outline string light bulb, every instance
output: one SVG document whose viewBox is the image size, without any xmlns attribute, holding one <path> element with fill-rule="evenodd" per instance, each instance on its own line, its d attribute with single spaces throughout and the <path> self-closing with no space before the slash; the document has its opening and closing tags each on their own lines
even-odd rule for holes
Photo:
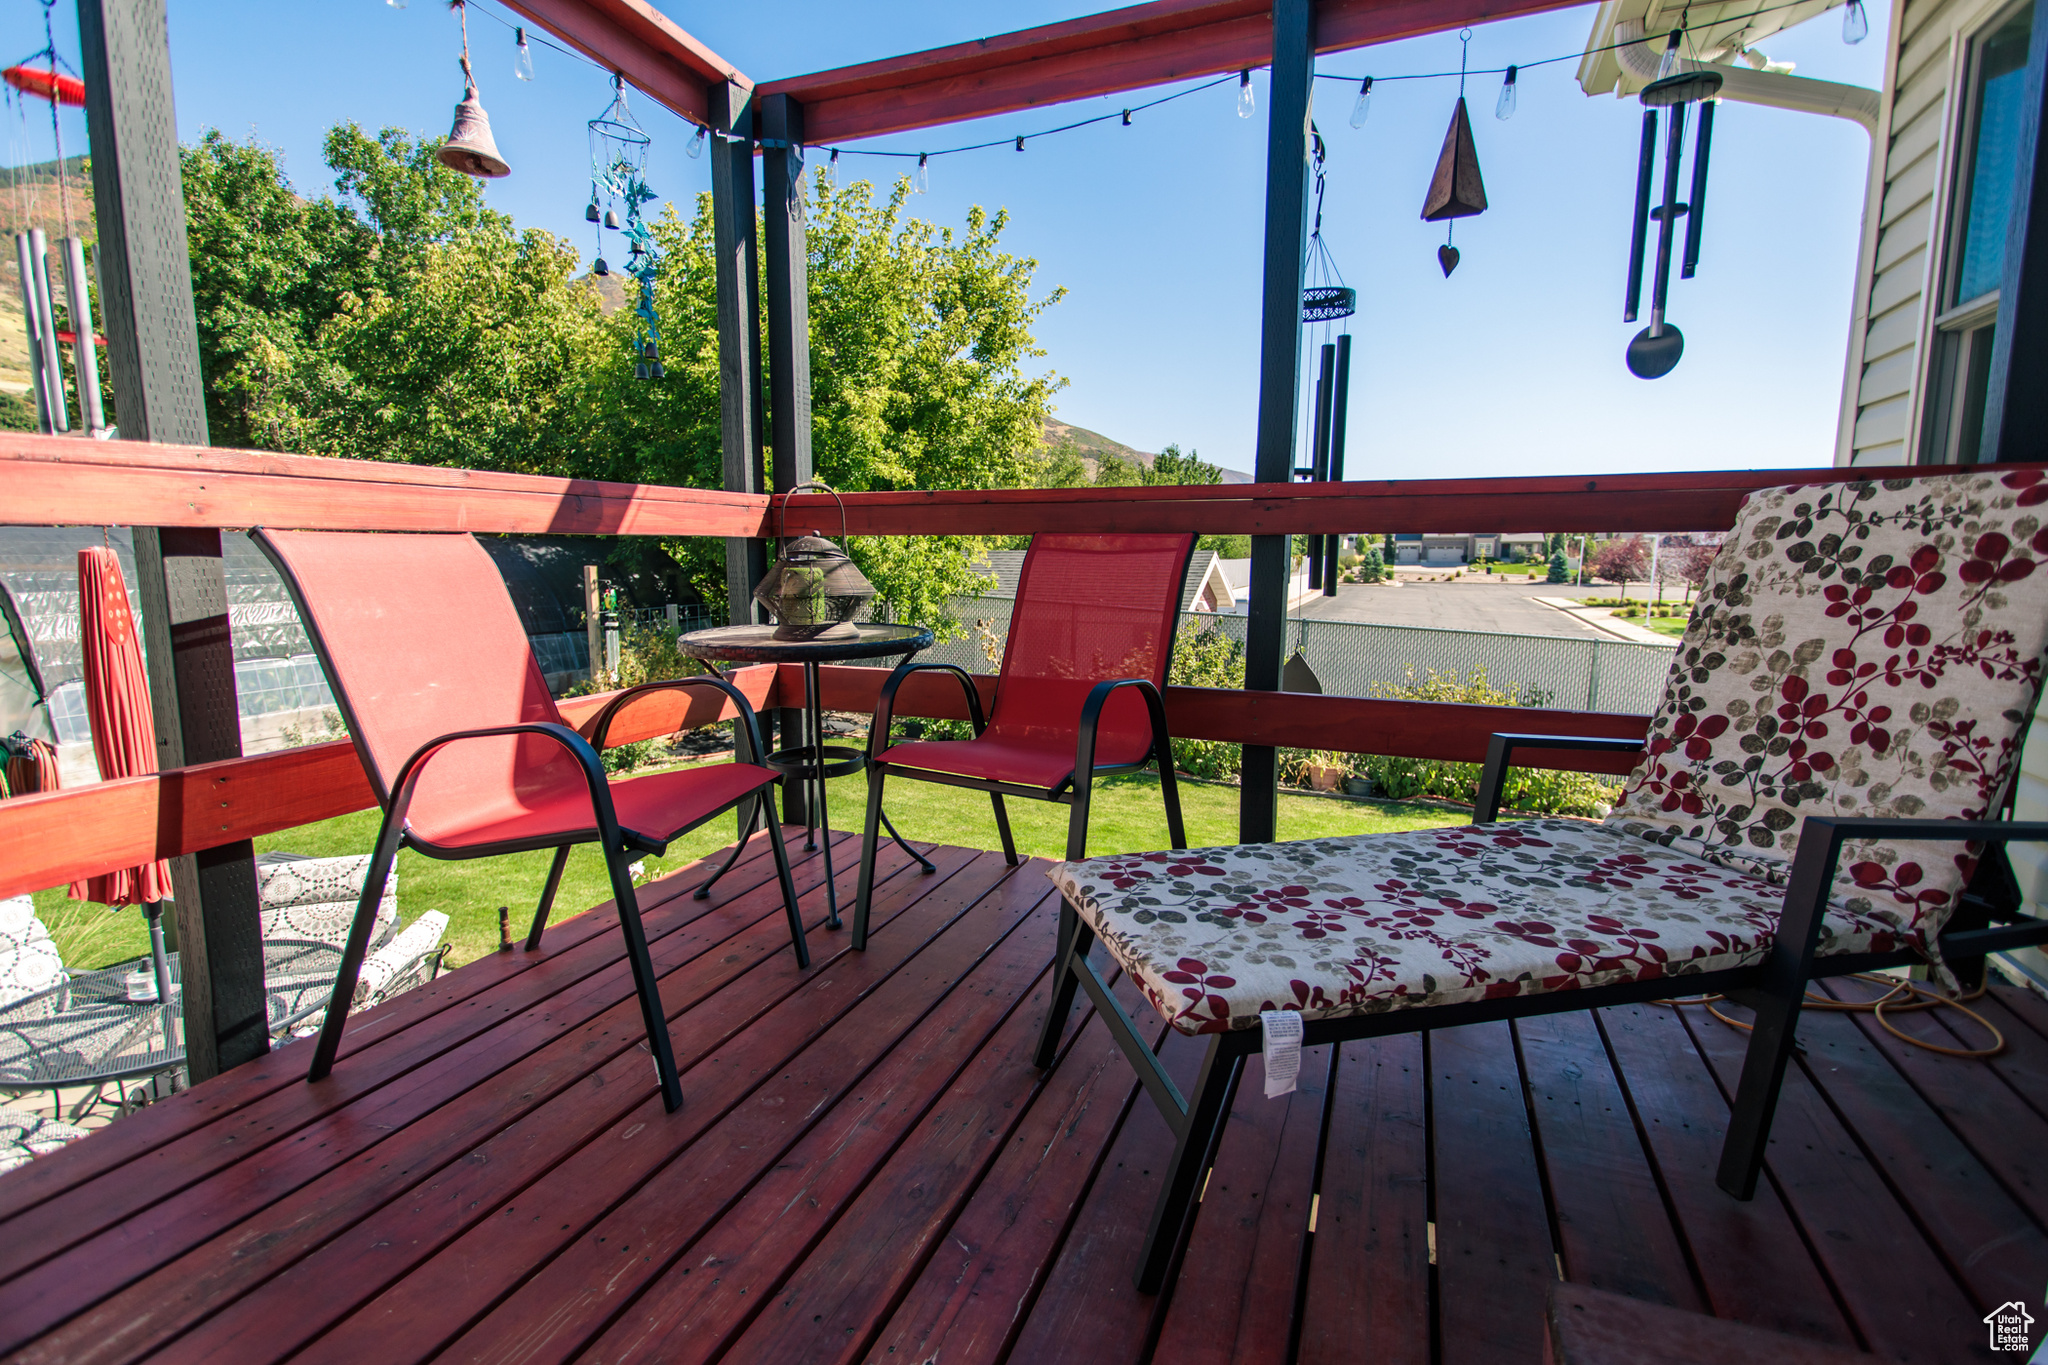
<svg viewBox="0 0 2048 1365">
<path fill-rule="evenodd" d="M 1849 0 L 1844 10 L 1842 33 L 1844 44 L 1853 45 L 1860 44 L 1869 34 L 1869 21 L 1862 0 Z"/>
<path fill-rule="evenodd" d="M 514 74 L 518 79 L 529 82 L 534 81 L 534 72 L 531 51 L 523 27 L 515 27 L 516 49 Z"/>
<path fill-rule="evenodd" d="M 921 195 L 929 192 L 929 177 L 928 154 L 920 153 L 915 171 L 912 180 L 912 193 Z"/>
<path fill-rule="evenodd" d="M 1122 111 L 1122 126 L 1132 126 L 1131 110 L 1127 108 Z"/>
<path fill-rule="evenodd" d="M 691 159 L 696 159 L 700 157 L 708 139 L 708 131 L 705 126 L 699 125 L 686 145 L 686 154 Z"/>
<path fill-rule="evenodd" d="M 1511 65 L 1506 68 L 1504 81 L 1497 98 L 1495 113 L 1496 118 L 1503 121 L 1511 119 L 1516 111 L 1517 103 L 1517 66 Z"/>
<path fill-rule="evenodd" d="M 1021 135 L 1016 137 L 1015 142 L 1015 150 L 1022 153 L 1025 149 L 1025 138 Z"/>
<path fill-rule="evenodd" d="M 1247 119 L 1253 117 L 1255 110 L 1255 96 L 1249 69 L 1240 72 L 1240 86 L 1237 103 L 1237 113 L 1240 118 Z"/>
<path fill-rule="evenodd" d="M 1372 76 L 1365 76 L 1362 81 L 1349 118 L 1351 128 L 1359 128 L 1365 124 L 1370 114 L 1373 80 Z"/>
</svg>

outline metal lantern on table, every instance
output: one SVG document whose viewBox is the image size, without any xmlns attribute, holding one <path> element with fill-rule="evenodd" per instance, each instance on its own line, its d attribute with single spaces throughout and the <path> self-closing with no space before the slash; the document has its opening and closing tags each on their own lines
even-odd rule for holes
<svg viewBox="0 0 2048 1365">
<path fill-rule="evenodd" d="M 814 530 L 808 535 L 783 539 L 779 556 L 754 591 L 753 598 L 772 615 L 779 627 L 774 638 L 781 640 L 848 638 L 859 634 L 854 622 L 866 612 L 876 589 L 843 550 Z M 784 518 L 789 495 L 808 489 L 823 490 L 838 499 L 837 492 L 821 482 L 805 482 L 784 493 Z M 845 536 L 845 511 L 841 502 L 842 540 Z"/>
</svg>

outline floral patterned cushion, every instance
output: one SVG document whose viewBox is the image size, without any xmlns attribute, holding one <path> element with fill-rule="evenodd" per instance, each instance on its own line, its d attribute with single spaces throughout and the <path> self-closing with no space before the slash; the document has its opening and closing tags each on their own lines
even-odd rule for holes
<svg viewBox="0 0 2048 1365">
<path fill-rule="evenodd" d="M 1762 490 L 1747 498 L 1682 640 L 1646 752 L 1607 823 L 1685 854 L 1782 885 L 1805 817 L 1814 814 L 1969 819 L 1998 811 L 2010 784 L 2040 685 L 2048 622 L 2048 573 L 2034 572 L 2048 549 L 2042 474 L 1984 469 L 1940 476 Z M 1980 852 L 1976 845 L 1881 840 L 1852 842 L 1844 848 L 1834 891 L 1844 904 L 1905 933 L 1927 956 Z"/>
<path fill-rule="evenodd" d="M 1256 1027 L 1262 1010 L 1298 1009 L 1308 1018 L 1338 1017 L 1703 972 L 1755 963 L 1766 953 L 1780 913 L 1783 890 L 1769 882 L 1589 821 L 1540 820 L 1282 843 L 1104 857 L 1054 867 L 1053 881 L 1169 1023 L 1190 1034 Z M 1839 904 L 1823 920 L 1821 953 L 1894 951 L 1906 941 L 1893 924 Z"/>
<path fill-rule="evenodd" d="M 328 858 L 294 858 L 287 861 L 260 862 L 258 868 L 262 937 L 320 941 L 343 946 L 367 875 L 370 854 Z M 395 866 L 384 888 L 371 941 L 374 947 L 389 937 L 398 919 Z"/>
<path fill-rule="evenodd" d="M 8 1171 L 86 1135 L 86 1130 L 51 1118 L 47 1118 L 22 1110 L 0 1106 L 0 1172 Z"/>
<path fill-rule="evenodd" d="M 0 1005 L 8 1004 L 59 984 L 66 979 L 60 955 L 46 928 L 35 914 L 31 896 L 21 895 L 0 901 Z"/>
</svg>

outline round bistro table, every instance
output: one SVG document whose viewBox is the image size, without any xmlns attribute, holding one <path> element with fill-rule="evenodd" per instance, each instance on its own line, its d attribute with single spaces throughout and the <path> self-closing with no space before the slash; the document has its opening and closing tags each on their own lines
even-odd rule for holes
<svg viewBox="0 0 2048 1365">
<path fill-rule="evenodd" d="M 827 779 L 862 771 L 868 764 L 864 748 L 825 745 L 818 668 L 823 663 L 913 655 L 934 643 L 933 631 L 917 626 L 859 623 L 852 634 L 805 639 L 776 639 L 776 625 L 747 625 L 712 628 L 685 633 L 677 639 L 680 653 L 706 662 L 801 663 L 805 679 L 804 732 L 801 743 L 778 750 L 760 759 L 761 765 L 805 785 L 806 851 L 819 849 L 818 829 L 824 827 L 823 852 L 829 928 L 841 927 L 834 886 L 826 790 Z M 756 801 L 739 839 L 723 865 L 693 893 L 697 898 L 707 897 L 714 883 L 732 867 L 754 830 L 764 803 Z M 892 838 L 929 873 L 935 866 L 909 846 L 883 812 L 880 819 Z"/>
</svg>

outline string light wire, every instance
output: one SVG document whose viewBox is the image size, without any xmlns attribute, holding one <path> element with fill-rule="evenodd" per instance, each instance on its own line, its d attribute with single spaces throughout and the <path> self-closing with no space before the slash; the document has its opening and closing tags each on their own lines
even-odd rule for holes
<svg viewBox="0 0 2048 1365">
<path fill-rule="evenodd" d="M 1140 104 L 1029 133 L 1007 135 L 975 143 L 923 151 L 902 151 L 813 144 L 839 155 L 908 159 L 926 159 L 1004 147 L 1014 147 L 1020 142 L 1065 133 L 1116 120 L 1129 127 L 1132 115 L 1241 80 L 1235 71 Z M 1519 62 L 1492 68 L 1452 70 L 1371 76 L 1375 83 L 1459 78 L 1461 85 L 1469 75 L 1504 75 L 1511 67 L 1519 73 L 1647 42 L 1649 36 L 1625 42 L 1613 42 L 1539 60 Z M 1812 0 L 1782 0 L 1748 12 L 1695 26 L 1682 21 L 1676 28 L 1686 36 L 1813 3 Z M 528 39 L 609 75 L 618 73 L 536 30 L 529 30 Z M 1356 88 L 1366 76 L 1315 71 L 1312 79 L 1345 82 Z M 478 10 L 511 31 L 520 26 L 477 4 Z"/>
</svg>

